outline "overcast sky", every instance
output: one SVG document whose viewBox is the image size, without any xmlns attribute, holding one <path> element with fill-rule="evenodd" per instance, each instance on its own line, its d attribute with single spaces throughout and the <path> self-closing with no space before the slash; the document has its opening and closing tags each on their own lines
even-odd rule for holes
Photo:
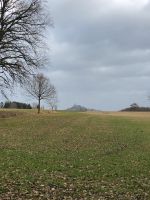
<svg viewBox="0 0 150 200">
<path fill-rule="evenodd" d="M 50 29 L 47 35 L 47 39 L 50 49 L 49 55 L 51 60 L 51 63 L 46 73 L 50 77 L 51 81 L 57 88 L 59 101 L 59 108 L 65 108 L 70 106 L 73 104 L 79 104 L 90 108 L 94 108 L 102 110 L 118 110 L 128 106 L 134 102 L 144 106 L 149 106 L 150 104 L 147 99 L 148 94 L 150 94 L 150 0 L 48 0 L 48 8 L 52 17 L 55 27 Z"/>
</svg>

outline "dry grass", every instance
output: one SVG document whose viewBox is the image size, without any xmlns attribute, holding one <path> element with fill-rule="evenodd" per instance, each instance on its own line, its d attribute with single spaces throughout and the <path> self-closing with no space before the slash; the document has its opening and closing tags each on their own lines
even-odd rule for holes
<svg viewBox="0 0 150 200">
<path fill-rule="evenodd" d="M 150 181 L 148 177 L 150 176 L 150 132 L 149 113 L 116 113 L 112 112 L 102 113 L 75 113 L 59 112 L 57 113 L 43 112 L 39 115 L 34 111 L 21 111 L 11 110 L 6 114 L 15 113 L 17 115 L 0 119 L 0 175 L 1 179 L 0 192 L 0 200 L 4 200 L 8 199 L 15 200 L 24 200 L 28 199 L 43 200 L 82 200 L 100 199 L 107 200 L 145 200 L 149 200 L 150 192 Z"/>
<path fill-rule="evenodd" d="M 87 112 L 87 114 L 99 115 L 104 116 L 112 116 L 116 117 L 114 116 L 118 117 L 116 116 L 120 117 L 124 117 L 135 118 L 145 118 L 143 119 L 149 118 L 150 120 L 150 112 Z"/>
</svg>

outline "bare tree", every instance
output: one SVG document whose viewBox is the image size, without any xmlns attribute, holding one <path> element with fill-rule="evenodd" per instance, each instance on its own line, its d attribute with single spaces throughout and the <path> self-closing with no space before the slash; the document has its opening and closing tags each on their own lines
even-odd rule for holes
<svg viewBox="0 0 150 200">
<path fill-rule="evenodd" d="M 55 93 L 54 95 L 49 98 L 47 102 L 49 106 L 50 106 L 52 111 L 57 110 L 57 102 L 58 104 L 57 94 Z"/>
<path fill-rule="evenodd" d="M 42 59 L 39 55 L 40 49 L 42 47 L 43 31 L 48 23 L 47 17 L 44 11 L 43 2 L 42 0 L 0 0 L 0 87 L 5 87 L 3 86 L 10 87 L 14 81 L 24 82 L 22 80 L 28 78 L 34 71 L 36 69 L 41 65 Z"/>
<path fill-rule="evenodd" d="M 51 84 L 48 78 L 43 75 L 43 74 L 40 73 L 35 76 L 34 76 L 32 80 L 27 83 L 25 87 L 28 93 L 36 99 L 38 100 L 38 113 L 40 113 L 41 101 L 41 100 L 45 100 L 46 101 L 54 96 L 55 96 L 56 92 L 56 90 L 54 86 L 54 85 Z"/>
</svg>

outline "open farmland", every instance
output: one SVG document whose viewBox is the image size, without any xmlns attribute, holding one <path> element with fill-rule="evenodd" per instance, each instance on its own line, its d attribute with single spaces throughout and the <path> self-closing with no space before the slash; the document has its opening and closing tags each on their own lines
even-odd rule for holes
<svg viewBox="0 0 150 200">
<path fill-rule="evenodd" d="M 39 115 L 33 111 L 17 111 L 0 111 L 0 200 L 26 200 L 30 199 L 53 200 L 82 200 L 86 199 L 103 200 L 110 199 L 119 200 L 150 200 L 150 113 L 81 113 L 71 113 L 64 112 L 52 113 L 44 112 Z"/>
</svg>

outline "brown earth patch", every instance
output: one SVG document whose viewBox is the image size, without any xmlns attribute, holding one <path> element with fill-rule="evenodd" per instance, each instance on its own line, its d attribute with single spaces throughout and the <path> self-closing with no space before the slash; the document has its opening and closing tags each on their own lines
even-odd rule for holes
<svg viewBox="0 0 150 200">
<path fill-rule="evenodd" d="M 0 118 L 6 118 L 15 117 L 21 114 L 20 112 L 10 111 L 0 111 Z"/>
<path fill-rule="evenodd" d="M 113 116 L 126 117 L 141 118 L 150 118 L 150 112 L 111 112 L 107 111 L 105 112 L 86 112 L 89 114 L 101 115 L 104 116 L 104 115 L 109 116 Z"/>
</svg>

